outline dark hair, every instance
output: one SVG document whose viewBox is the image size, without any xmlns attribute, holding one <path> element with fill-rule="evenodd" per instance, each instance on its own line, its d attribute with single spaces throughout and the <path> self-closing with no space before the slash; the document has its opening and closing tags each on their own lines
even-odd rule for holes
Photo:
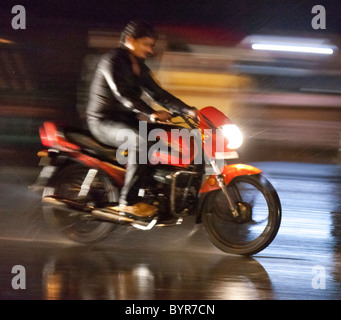
<svg viewBox="0 0 341 320">
<path fill-rule="evenodd" d="M 144 20 L 139 20 L 135 21 L 130 21 L 126 26 L 123 31 L 122 30 L 120 41 L 122 45 L 124 43 L 127 36 L 130 36 L 136 39 L 144 37 L 148 37 L 156 39 L 158 38 L 158 35 L 154 28 L 151 24 Z"/>
</svg>

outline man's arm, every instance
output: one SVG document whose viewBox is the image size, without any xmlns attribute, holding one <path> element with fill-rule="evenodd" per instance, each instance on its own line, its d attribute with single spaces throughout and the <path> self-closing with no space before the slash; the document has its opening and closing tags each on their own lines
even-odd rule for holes
<svg viewBox="0 0 341 320">
<path fill-rule="evenodd" d="M 150 70 L 146 67 L 142 75 L 142 80 L 143 86 L 148 95 L 149 95 L 159 104 L 172 112 L 176 111 L 182 113 L 188 114 L 192 116 L 196 116 L 196 108 L 189 106 L 182 101 L 171 94 L 159 86 L 153 78 Z"/>
</svg>

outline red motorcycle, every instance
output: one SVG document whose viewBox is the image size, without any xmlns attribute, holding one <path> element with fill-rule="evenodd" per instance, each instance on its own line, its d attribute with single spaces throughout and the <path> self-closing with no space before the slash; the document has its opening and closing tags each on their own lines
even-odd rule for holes
<svg viewBox="0 0 341 320">
<path fill-rule="evenodd" d="M 124 183 L 125 171 L 124 165 L 118 159 L 125 151 L 106 146 L 95 140 L 88 131 L 65 127 L 57 127 L 53 122 L 45 122 L 40 131 L 41 143 L 49 149 L 38 152 L 42 170 L 35 185 L 43 189 L 43 210 L 46 220 L 72 240 L 87 243 L 92 243 L 103 239 L 119 225 L 129 225 L 142 230 L 149 230 L 154 227 L 179 225 L 187 215 L 196 215 L 196 223 L 203 223 L 210 239 L 215 246 L 228 253 L 244 255 L 254 254 L 266 248 L 275 237 L 280 226 L 281 216 L 281 204 L 275 189 L 263 175 L 261 170 L 249 165 L 235 163 L 238 156 L 236 149 L 242 144 L 242 136 L 236 125 L 232 123 L 228 117 L 214 107 L 207 107 L 200 110 L 196 119 L 180 114 L 170 123 L 158 123 L 159 130 L 147 138 L 157 142 L 148 150 L 148 161 L 150 172 L 145 178 L 146 188 L 139 191 L 140 201 L 158 206 L 158 211 L 155 216 L 143 219 L 130 216 L 123 216 L 113 209 L 118 203 L 120 191 Z"/>
</svg>

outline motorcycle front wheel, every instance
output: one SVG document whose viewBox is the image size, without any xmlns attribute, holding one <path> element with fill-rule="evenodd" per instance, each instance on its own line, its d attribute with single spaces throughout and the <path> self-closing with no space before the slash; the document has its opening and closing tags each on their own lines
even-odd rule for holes
<svg viewBox="0 0 341 320">
<path fill-rule="evenodd" d="M 43 197 L 48 196 L 55 196 L 67 199 L 91 206 L 96 207 L 102 203 L 114 203 L 118 201 L 119 193 L 118 189 L 112 184 L 108 177 L 100 172 L 97 174 L 86 197 L 81 197 L 80 192 L 84 180 L 87 175 L 89 168 L 76 164 L 72 164 L 61 169 L 55 176 L 53 185 L 44 189 L 43 193 Z M 88 213 L 76 210 L 61 208 L 48 205 L 43 205 L 43 211 L 46 222 L 55 228 L 72 240 L 83 243 L 94 243 L 104 239 L 109 235 L 116 226 L 112 223 L 94 220 Z"/>
<path fill-rule="evenodd" d="M 223 251 L 228 253 L 242 255 L 250 255 L 255 254 L 266 248 L 274 239 L 279 229 L 281 220 L 281 206 L 279 198 L 276 191 L 269 181 L 261 175 L 249 175 L 236 177 L 228 186 L 228 191 L 239 213 L 237 217 L 234 217 L 228 208 L 228 203 L 226 197 L 221 190 L 212 191 L 207 200 L 202 217 L 202 221 L 210 239 L 214 245 Z"/>
</svg>

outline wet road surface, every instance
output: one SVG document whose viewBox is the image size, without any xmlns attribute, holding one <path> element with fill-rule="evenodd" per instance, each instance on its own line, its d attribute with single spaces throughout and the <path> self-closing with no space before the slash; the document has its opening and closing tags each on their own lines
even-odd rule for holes
<svg viewBox="0 0 341 320">
<path fill-rule="evenodd" d="M 39 194 L 28 190 L 27 186 L 33 182 L 38 173 L 37 169 L 0 167 L 0 299 L 75 299 L 148 300 L 189 299 L 193 300 L 262 299 L 341 299 L 341 166 L 328 165 L 283 163 L 259 163 L 265 174 L 277 190 L 282 203 L 283 212 L 282 225 L 276 238 L 269 247 L 251 258 L 228 255 L 215 248 L 209 241 L 202 225 L 194 225 L 194 217 L 188 217 L 181 226 L 143 231 L 132 228 L 120 227 L 107 239 L 95 245 L 86 246 L 71 242 L 46 225 L 42 217 Z M 16 266 L 22 266 L 21 271 L 11 269 Z M 14 289 L 20 285 L 25 288 Z"/>
</svg>

